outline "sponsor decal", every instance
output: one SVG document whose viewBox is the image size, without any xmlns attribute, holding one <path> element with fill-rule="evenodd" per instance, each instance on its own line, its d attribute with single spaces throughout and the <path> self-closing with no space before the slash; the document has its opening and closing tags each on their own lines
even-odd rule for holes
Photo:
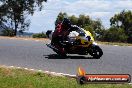
<svg viewBox="0 0 132 88">
<path fill-rule="evenodd" d="M 77 81 L 79 84 L 92 83 L 130 83 L 131 81 L 131 76 L 128 74 L 86 74 L 85 70 L 83 68 L 79 67 L 77 77 Z"/>
</svg>

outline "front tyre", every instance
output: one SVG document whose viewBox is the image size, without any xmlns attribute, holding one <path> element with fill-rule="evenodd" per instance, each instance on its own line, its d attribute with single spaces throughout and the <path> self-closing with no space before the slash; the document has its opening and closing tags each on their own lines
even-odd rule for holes
<svg viewBox="0 0 132 88">
<path fill-rule="evenodd" d="M 93 45 L 90 50 L 89 54 L 92 56 L 93 56 L 93 58 L 99 59 L 103 54 L 103 53 L 102 49 L 98 46 L 97 45 Z"/>
</svg>

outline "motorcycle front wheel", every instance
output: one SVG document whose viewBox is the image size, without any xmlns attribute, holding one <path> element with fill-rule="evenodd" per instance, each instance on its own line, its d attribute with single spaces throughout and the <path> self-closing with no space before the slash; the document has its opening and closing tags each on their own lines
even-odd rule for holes
<svg viewBox="0 0 132 88">
<path fill-rule="evenodd" d="M 99 59 L 103 54 L 103 52 L 101 48 L 99 46 L 95 45 L 93 46 L 91 46 L 91 48 L 89 52 L 90 55 L 94 57 L 93 58 Z"/>
</svg>

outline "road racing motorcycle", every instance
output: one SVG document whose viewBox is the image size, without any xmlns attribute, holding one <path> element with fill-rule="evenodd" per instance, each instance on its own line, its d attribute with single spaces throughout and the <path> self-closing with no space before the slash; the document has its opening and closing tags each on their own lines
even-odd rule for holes
<svg viewBox="0 0 132 88">
<path fill-rule="evenodd" d="M 60 51 L 54 46 L 50 44 L 46 44 L 46 45 L 59 55 L 62 56 L 66 56 L 68 54 L 73 54 L 86 55 L 90 54 L 93 58 L 99 59 L 103 54 L 103 51 L 102 50 L 97 44 L 94 40 L 93 36 L 92 35 L 89 31 L 84 30 L 84 29 L 79 27 L 75 25 L 71 25 L 73 26 L 69 29 L 70 31 L 68 37 L 67 35 L 67 40 L 63 41 L 60 41 L 61 47 L 63 47 L 65 51 L 65 54 Z M 52 36 L 53 32 L 48 30 L 48 33 L 46 33 L 49 39 L 52 40 Z"/>
</svg>

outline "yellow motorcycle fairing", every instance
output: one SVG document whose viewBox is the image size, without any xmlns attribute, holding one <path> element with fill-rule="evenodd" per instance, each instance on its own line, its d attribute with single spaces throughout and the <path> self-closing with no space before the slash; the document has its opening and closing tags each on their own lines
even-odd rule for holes
<svg viewBox="0 0 132 88">
<path fill-rule="evenodd" d="M 93 43 L 94 41 L 94 39 L 91 33 L 90 32 L 83 29 L 81 30 L 87 35 L 85 36 L 76 36 L 76 39 L 79 40 L 80 40 L 81 44 L 77 46 L 87 47 Z M 86 36 L 90 36 L 91 39 L 90 40 L 89 42 L 87 38 L 86 37 Z"/>
</svg>

